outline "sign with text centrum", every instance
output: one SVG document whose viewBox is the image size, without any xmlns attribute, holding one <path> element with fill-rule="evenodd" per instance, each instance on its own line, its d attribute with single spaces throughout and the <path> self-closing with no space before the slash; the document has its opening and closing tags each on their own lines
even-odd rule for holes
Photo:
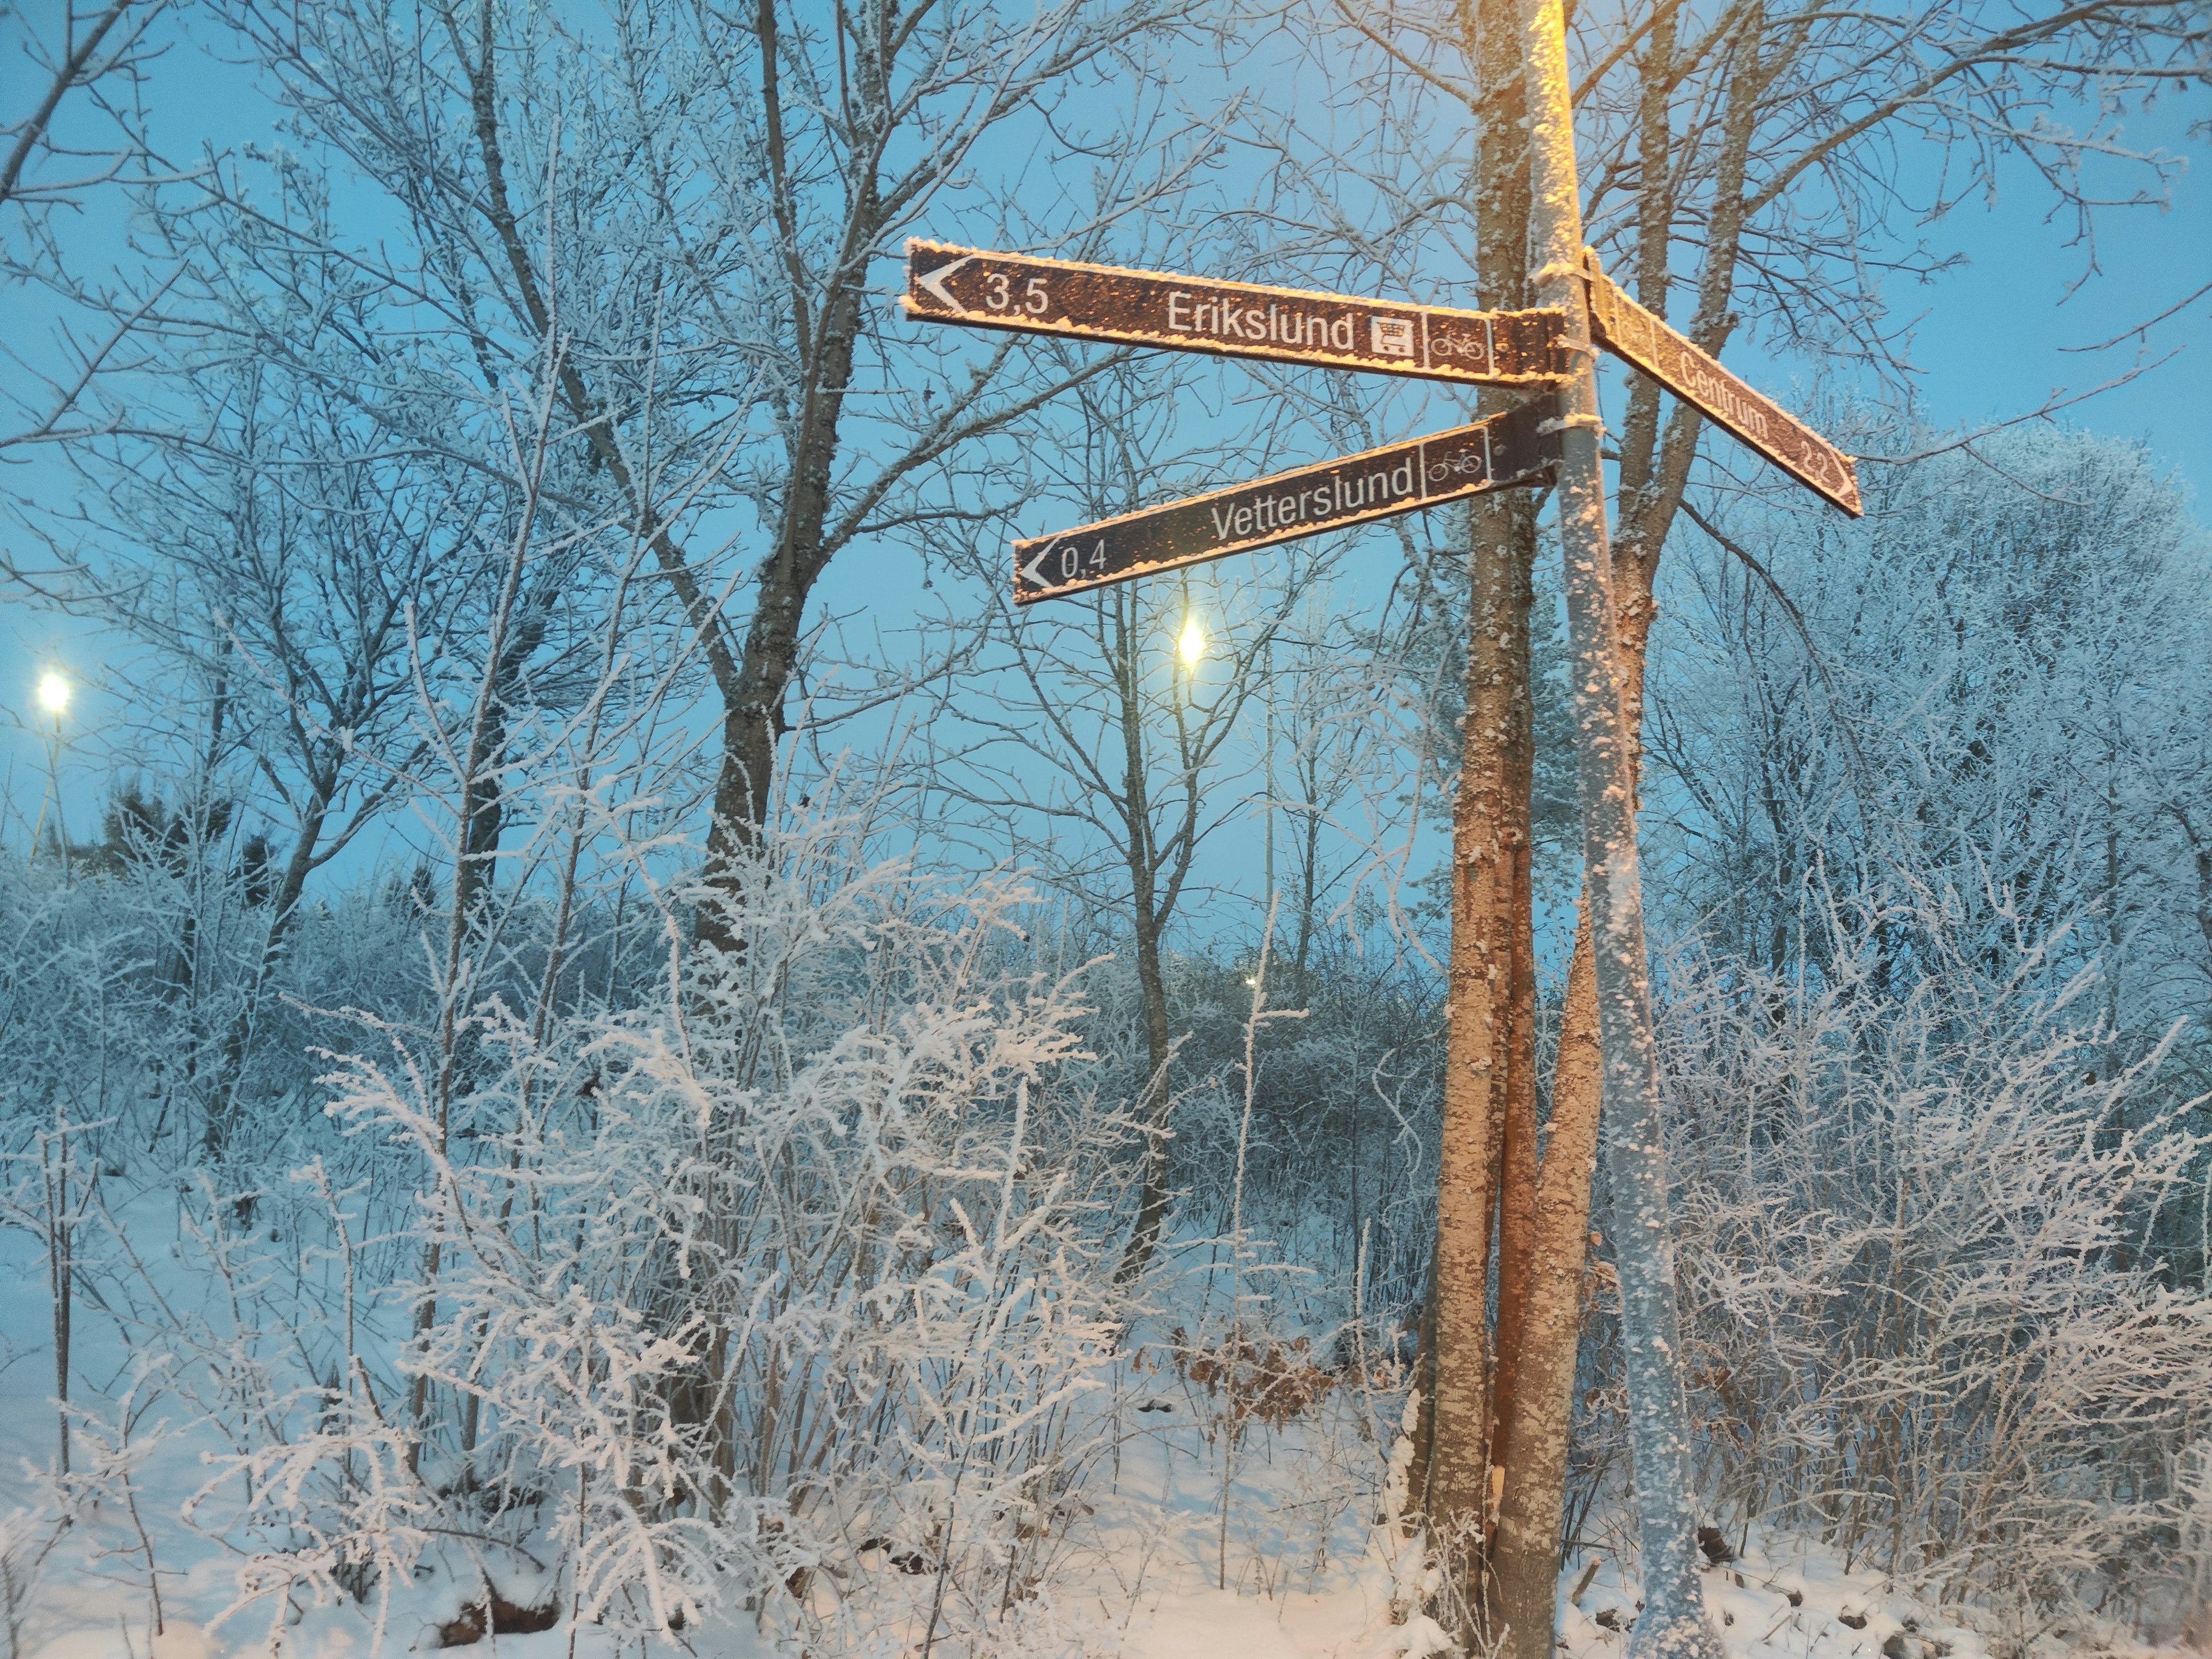
<svg viewBox="0 0 2212 1659">
<path fill-rule="evenodd" d="M 1024 605 L 1516 486 L 1550 482 L 1561 456 L 1559 435 L 1541 429 L 1554 412 L 1554 400 L 1547 397 L 1486 420 L 1423 438 L 1284 472 L 1221 490 L 1014 544 L 1015 599 Z"/>
<path fill-rule="evenodd" d="M 1592 325 L 1599 343 L 1654 379 L 1850 516 L 1863 516 L 1853 459 L 1726 369 L 1698 347 L 1619 289 L 1600 269 L 1594 254 L 1585 254 Z"/>
<path fill-rule="evenodd" d="M 1027 257 L 909 240 L 903 314 L 916 319 L 1481 385 L 1537 387 L 1555 385 L 1564 375 L 1563 314 L 1554 309 L 1487 313 Z"/>
</svg>

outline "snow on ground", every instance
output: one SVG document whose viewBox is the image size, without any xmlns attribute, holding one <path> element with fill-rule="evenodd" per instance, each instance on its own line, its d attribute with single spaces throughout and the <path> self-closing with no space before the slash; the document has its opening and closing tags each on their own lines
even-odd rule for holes
<svg viewBox="0 0 2212 1659">
<path fill-rule="evenodd" d="M 1119 1429 L 1091 1468 L 1046 1581 L 999 1655 L 1123 1656 L 1123 1659 L 1386 1659 L 1406 1651 L 1408 1631 L 1390 1623 L 1392 1576 L 1385 1530 L 1376 1526 L 1379 1451 L 1359 1425 L 1389 1415 L 1389 1401 L 1329 1395 L 1316 1413 L 1280 1430 L 1250 1425 L 1224 1486 L 1215 1400 L 1139 1352 L 1115 1380 L 1109 1419 Z M 429 1650 L 478 1589 L 467 1551 L 433 1548 L 416 1581 L 384 1599 L 314 1606 L 270 1596 L 222 1620 L 239 1598 L 238 1559 L 178 1517 L 209 1474 L 203 1455 L 222 1449 L 206 1431 L 171 1424 L 160 1400 L 139 1420 L 136 1513 L 112 1500 L 86 1516 L 52 1547 L 3 1659 L 339 1659 Z M 1741 1560 L 1707 1570 L 1703 1581 L 1729 1659 L 1991 1659 L 1985 1639 L 1805 1539 L 1752 1537 Z M 43 1268 L 20 1233 L 0 1238 L 0 1523 L 38 1507 L 54 1434 Z M 520 1659 L 619 1659 L 624 1652 L 745 1658 L 832 1650 L 787 1641 L 737 1620 L 687 1632 L 681 1642 L 620 1647 L 604 1628 L 498 1636 L 465 1650 Z M 1622 1659 L 1638 1601 L 1614 1542 L 1569 1560 L 1560 1584 L 1559 1646 L 1568 1659 Z M 922 1631 L 921 1586 L 877 1552 L 852 1580 L 814 1591 L 816 1611 L 833 1616 L 846 1596 L 846 1630 L 877 1632 L 844 1650 L 915 1655 Z M 108 1323 L 87 1311 L 79 1324 L 81 1370 L 119 1396 L 131 1369 Z M 517 1605 L 543 1604 L 559 1592 L 552 1578 L 495 1566 L 496 1587 Z M 148 1548 L 157 1573 L 163 1629 L 154 1634 Z M 19 1540 L 10 1565 L 21 1582 L 28 1558 Z M 947 1657 L 990 1659 L 963 1641 Z M 1622 1537 L 1619 1522 L 1596 1528 L 1605 1540 Z M 79 1439 L 80 1468 L 95 1449 Z"/>
<path fill-rule="evenodd" d="M 1177 1400 L 1182 1427 L 1146 1426 L 1123 1444 L 1118 1480 L 1106 1470 L 1093 1513 L 1071 1529 L 1059 1581 L 1046 1589 L 1060 1615 L 1050 1651 L 1152 1659 L 1381 1659 L 1404 1651 L 1406 1632 L 1389 1623 L 1391 1577 L 1369 1497 L 1322 1478 L 1331 1449 L 1304 1427 L 1252 1435 L 1234 1483 L 1225 1553 L 1220 1522 L 1221 1470 Z M 176 1509 L 202 1476 L 198 1459 L 180 1443 L 161 1447 L 143 1472 L 148 1492 L 141 1504 L 160 1565 L 165 1632 L 151 1641 L 143 1552 L 129 1516 L 107 1512 L 80 1527 L 50 1558 L 21 1659 L 231 1659 L 276 1652 L 318 1659 L 428 1650 L 475 1588 L 465 1559 L 447 1559 L 380 1609 L 376 1601 L 301 1608 L 273 1620 L 267 1603 L 210 1630 L 238 1592 L 233 1563 L 175 1526 Z M 1754 1541 L 1741 1561 L 1707 1571 L 1704 1583 L 1730 1659 L 1990 1659 L 1984 1639 L 1801 1539 Z M 1569 1659 L 1621 1659 L 1637 1605 L 1635 1582 L 1614 1559 L 1597 1554 L 1570 1560 L 1560 1586 L 1559 1645 Z M 474 1649 L 516 1659 L 617 1659 L 621 1650 L 603 1630 L 499 1637 Z M 652 1643 L 647 1651 L 748 1658 L 777 1650 L 745 1626 L 699 1631 L 684 1644 Z M 7 1440 L 18 1454 L 38 1439 L 39 1417 L 20 1364 L 10 1368 Z M 533 1601 L 531 1585 L 509 1578 L 500 1588 L 517 1602 Z M 29 1496 L 27 1474 L 17 1474 L 11 1504 Z M 894 1593 L 904 1586 L 880 1563 L 874 1570 Z"/>
<path fill-rule="evenodd" d="M 1333 1562 L 1327 1571 L 1262 1594 L 1248 1579 L 1241 1592 L 1214 1588 L 1215 1561 L 1210 1552 L 1192 1552 L 1160 1571 L 1127 1625 L 1126 1659 L 1381 1659 L 1404 1651 L 1405 1632 L 1389 1623 L 1391 1579 L 1378 1539 L 1364 1536 L 1362 1554 Z M 1990 1659 L 1985 1638 L 1869 1572 L 1848 1571 L 1834 1553 L 1807 1540 L 1786 1537 L 1751 1544 L 1741 1559 L 1704 1573 L 1705 1595 L 1729 1659 Z M 1557 1624 L 1559 1649 L 1572 1659 L 1622 1659 L 1638 1603 L 1637 1578 L 1614 1559 L 1588 1552 L 1569 1560 L 1561 1577 Z"/>
</svg>

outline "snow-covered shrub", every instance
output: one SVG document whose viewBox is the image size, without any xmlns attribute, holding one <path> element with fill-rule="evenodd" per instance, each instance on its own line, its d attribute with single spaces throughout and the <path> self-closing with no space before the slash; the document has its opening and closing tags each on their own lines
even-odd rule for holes
<svg viewBox="0 0 2212 1659">
<path fill-rule="evenodd" d="M 2153 1596 L 2175 1565 L 2178 1461 L 2212 1413 L 2212 1328 L 2203 1231 L 2212 1117 L 2203 1104 L 2208 873 L 2204 576 L 2212 552 L 2182 493 L 2139 446 L 2052 428 L 2015 431 L 1870 476 L 1869 515 L 1852 526 L 1734 501 L 1670 544 L 1644 783 L 1656 936 L 1695 940 L 1661 977 L 1692 1403 L 1702 1419 L 1700 1485 L 1723 1525 L 1813 1526 L 1856 1560 L 2002 1614 L 2013 1642 L 2070 1609 Z M 1587 1346 L 1595 1409 L 1578 1458 L 1613 1474 L 1608 1326 Z"/>
<path fill-rule="evenodd" d="M 257 1016 L 246 1019 L 244 988 L 264 949 L 270 918 L 250 878 L 226 866 L 235 849 L 211 843 L 145 796 L 126 790 L 109 810 L 106 839 L 76 853 L 69 875 L 49 853 L 28 862 L 0 850 L 0 1121 L 19 1134 L 30 1116 L 100 1125 L 84 1142 L 91 1160 L 135 1182 L 182 1175 L 195 1164 L 216 1167 L 218 1184 L 231 1193 L 255 1190 L 313 1152 L 333 1150 L 314 1079 L 325 1064 L 312 1051 L 342 1030 L 323 1009 L 372 1006 L 388 1019 L 420 1018 L 431 1004 L 422 975 L 419 918 L 373 890 L 309 899 L 291 927 L 292 946 L 274 967 Z M 241 1131 L 214 1157 L 206 1134 L 210 1115 L 228 1109 Z"/>
<path fill-rule="evenodd" d="M 2212 1299 L 2142 1248 L 2165 1206 L 2196 1194 L 2189 1173 L 2202 1148 L 2184 1107 L 2128 1113 L 2153 1082 L 2160 1054 L 2122 1067 L 2090 1018 L 2091 979 L 2046 994 L 2033 954 L 1998 975 L 1978 953 L 1957 957 L 1901 995 L 1875 958 L 1896 916 L 1837 925 L 1829 979 L 1784 981 L 1737 961 L 1677 963 L 1666 1011 L 1689 1382 L 1702 1423 L 1702 1480 L 1726 1523 L 1808 1526 L 1898 1579 L 1996 1608 L 2054 1610 L 2139 1592 L 2166 1571 L 2180 1495 L 2172 1476 L 2183 1451 L 2212 1430 Z M 1939 918 L 1909 918 L 1925 937 L 1941 937 Z"/>
<path fill-rule="evenodd" d="M 2212 1652 L 2212 1440 L 2190 1447 L 2180 1461 L 2176 1486 L 2181 1498 L 2179 1538 L 2180 1618 L 2182 1639 L 2204 1652 Z"/>
<path fill-rule="evenodd" d="M 40 1510 L 18 1506 L 0 1517 L 0 1634 L 6 1639 L 5 1659 L 21 1659 L 27 1650 L 25 1630 L 38 1580 L 57 1534 L 49 1516 Z"/>
<path fill-rule="evenodd" d="M 1037 1594 L 1096 1433 L 1082 1403 L 1115 1332 L 1096 1255 L 1121 1128 L 1078 1085 L 1075 980 L 1024 969 L 1017 919 L 1031 896 L 1006 879 L 934 880 L 899 862 L 866 864 L 841 823 L 815 818 L 761 848 L 728 915 L 736 948 L 684 973 L 674 916 L 666 994 L 651 1007 L 540 1021 L 493 1004 L 476 1016 L 477 1058 L 464 1086 L 441 1101 L 434 1032 L 372 1021 L 381 1049 L 342 1060 L 331 1113 L 421 1171 L 411 1273 L 384 1298 L 381 1323 L 409 1336 L 395 1376 L 351 1321 L 372 1291 L 348 1291 L 348 1316 L 307 1335 L 308 1364 L 290 1384 L 266 1383 L 283 1424 L 225 1461 L 197 1512 L 218 1525 L 215 1494 L 252 1495 L 229 1528 L 247 1556 L 242 1592 L 379 1595 L 431 1553 L 514 1600 L 557 1598 L 563 1616 L 642 1629 L 683 1628 L 740 1610 L 836 1626 L 848 1644 L 967 1629 Z M 361 1246 L 319 1165 L 303 1172 L 347 1253 Z"/>
<path fill-rule="evenodd" d="M 122 1158 L 153 1131 L 146 1085 L 159 1050 L 156 1002 L 145 981 L 159 941 L 134 906 L 117 902 L 105 883 L 66 880 L 51 858 L 29 864 L 0 852 L 0 1145 L 11 1153 L 23 1150 L 30 1135 L 60 1125 L 100 1126 L 84 1143 L 88 1154 Z"/>
</svg>

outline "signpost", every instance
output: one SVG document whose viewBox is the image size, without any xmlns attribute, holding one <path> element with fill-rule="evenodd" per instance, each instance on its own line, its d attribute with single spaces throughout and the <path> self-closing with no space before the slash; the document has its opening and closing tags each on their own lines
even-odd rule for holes
<svg viewBox="0 0 2212 1659">
<path fill-rule="evenodd" d="M 1516 312 L 1469 311 L 1052 259 L 908 240 L 902 313 L 918 320 L 1551 393 L 1571 391 L 1567 309 L 1559 306 Z M 1024 605 L 1464 498 L 1486 490 L 1553 481 L 1559 461 L 1555 398 L 1547 395 L 1488 421 L 1015 544 L 1015 599 Z M 1621 291 L 1585 249 L 1581 269 L 1591 337 L 1848 514 L 1863 513 L 1852 459 Z"/>
<path fill-rule="evenodd" d="M 1758 450 L 1802 483 L 1854 518 L 1863 514 L 1852 459 L 1735 376 L 1654 313 L 1632 299 L 1603 274 L 1594 252 L 1584 252 L 1591 322 L 1598 343 L 1662 384 L 1742 441 Z"/>
<path fill-rule="evenodd" d="M 1015 600 L 1025 604 L 1431 507 L 1500 489 L 1548 482 L 1555 476 L 1561 452 L 1558 433 L 1541 430 L 1550 402 L 1542 399 L 1486 420 L 1407 442 L 1284 472 L 1228 489 L 1014 544 Z"/>
<path fill-rule="evenodd" d="M 1548 307 L 1510 313 L 1462 311 L 909 242 L 904 314 L 923 320 L 1470 384 L 1521 387 L 1547 394 L 1484 422 L 1015 544 L 1015 599 L 1030 603 L 1520 484 L 1556 481 L 1569 617 L 1586 880 L 1621 1291 L 1626 1381 L 1648 1607 L 1632 1635 L 1629 1659 L 1720 1659 L 1695 1577 L 1687 1431 L 1674 1357 L 1680 1347 L 1635 820 L 1634 739 L 1622 708 L 1594 347 L 1610 349 L 1849 514 L 1862 513 L 1852 460 L 1614 287 L 1583 244 L 1561 0 L 1518 0 L 1534 187 L 1532 276 Z M 1508 1617 L 1547 1641 L 1553 1579 L 1547 1574 Z M 1480 945 L 1454 939 L 1453 984 Z M 1557 1512 L 1538 1518 L 1547 1538 L 1557 1535 Z"/>
<path fill-rule="evenodd" d="M 909 240 L 902 312 L 915 319 L 1486 386 L 1550 387 L 1566 373 L 1559 343 L 1565 319 L 1559 309 L 1485 313 L 1034 258 Z"/>
</svg>

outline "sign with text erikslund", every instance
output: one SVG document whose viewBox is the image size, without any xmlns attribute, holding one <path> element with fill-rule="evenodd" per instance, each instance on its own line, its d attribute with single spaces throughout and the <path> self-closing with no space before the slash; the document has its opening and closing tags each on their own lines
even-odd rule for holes
<svg viewBox="0 0 2212 1659">
<path fill-rule="evenodd" d="M 1559 343 L 1564 318 L 1555 310 L 1485 313 L 1048 259 L 910 240 L 902 312 L 915 319 L 1482 385 L 1540 388 L 1555 384 L 1565 370 Z"/>
<path fill-rule="evenodd" d="M 919 320 L 1552 393 L 1566 382 L 1565 312 L 1554 308 L 1507 312 L 1469 311 L 1010 254 L 913 240 L 908 242 L 903 314 Z M 1494 489 L 1552 481 L 1561 460 L 1555 398 L 1547 394 L 1502 416 L 1422 439 L 1279 474 L 1015 544 L 1015 600 L 1024 604 L 1359 524 Z M 1654 379 L 1847 513 L 1861 513 L 1852 459 L 1620 291 L 1586 254 L 1583 270 L 1595 341 Z"/>
</svg>

